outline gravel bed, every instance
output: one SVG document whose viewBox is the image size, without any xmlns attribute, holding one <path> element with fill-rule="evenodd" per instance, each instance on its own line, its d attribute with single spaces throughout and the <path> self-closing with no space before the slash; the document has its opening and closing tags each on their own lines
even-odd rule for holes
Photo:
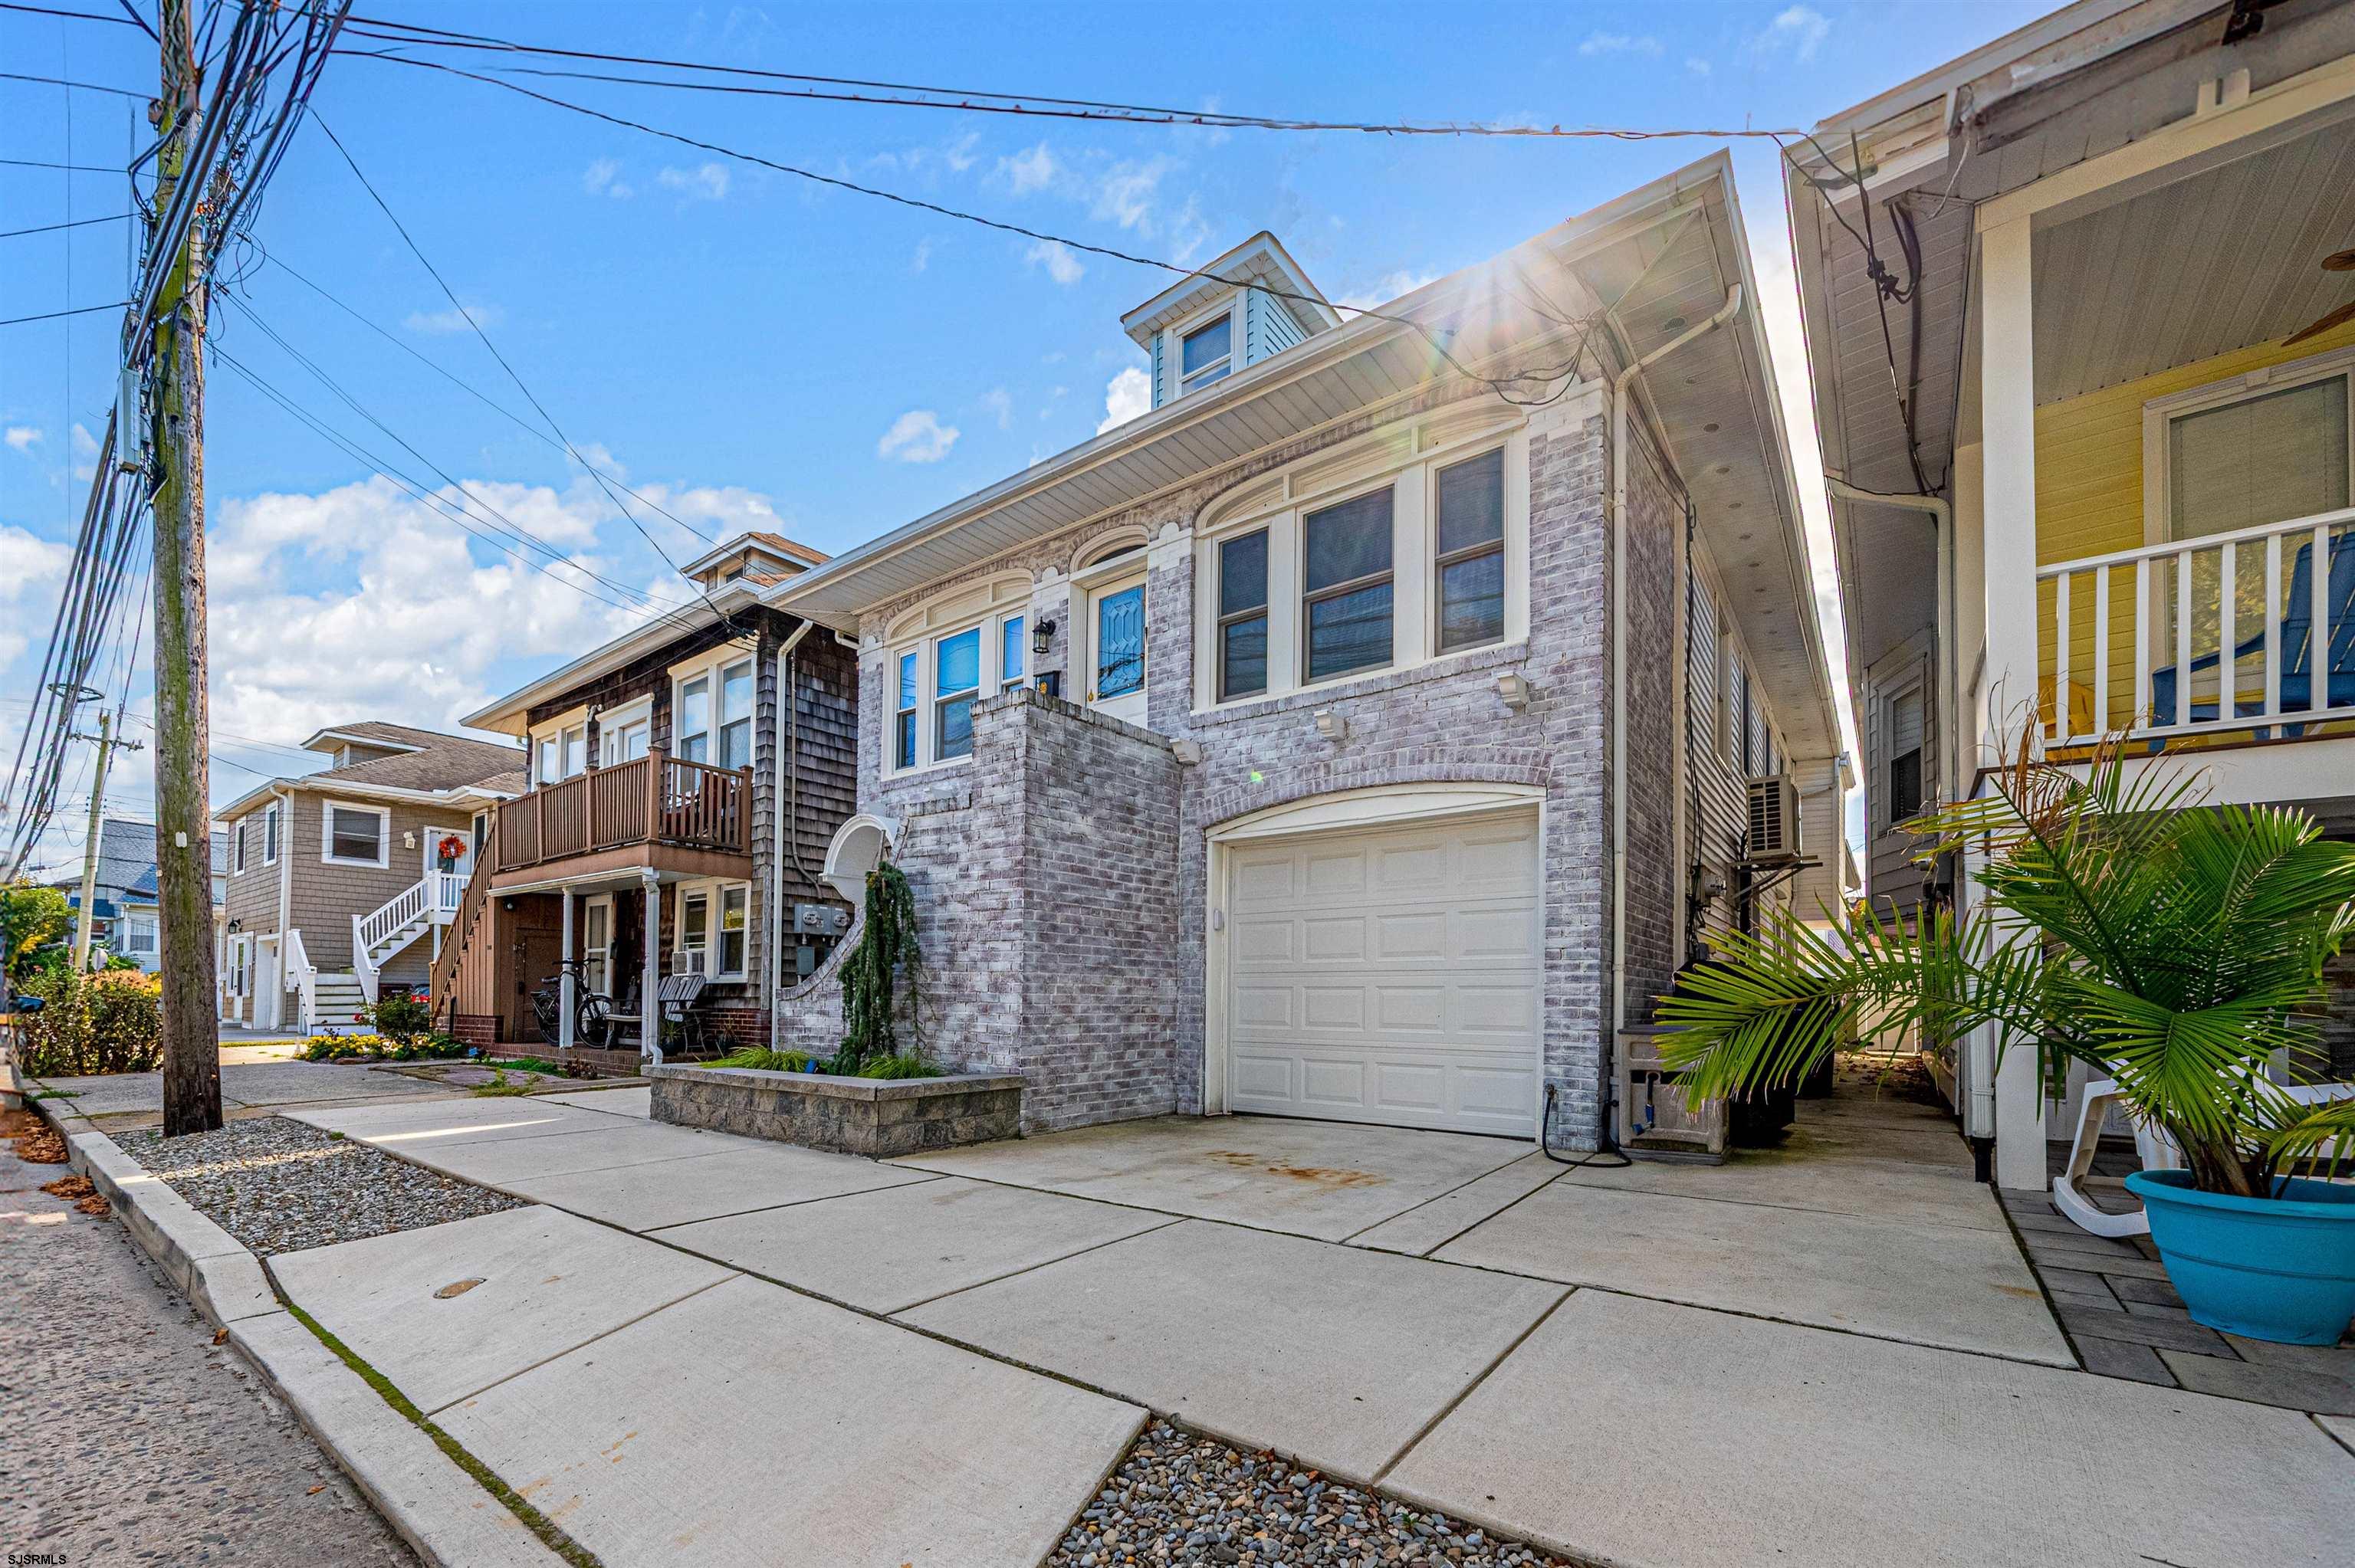
<svg viewBox="0 0 2355 1568">
<path fill-rule="evenodd" d="M 1525 1564 L 1568 1568 L 1561 1560 L 1436 1514 L 1420 1512 L 1375 1492 L 1330 1481 L 1266 1454 L 1253 1456 L 1156 1420 L 1149 1425 L 1114 1475 L 1047 1560 L 1045 1568 L 1103 1568 L 1131 1563 L 1332 1565 L 1336 1568 L 1383 1568 L 1395 1563 L 1461 1564 L 1472 1568 Z"/>
<path fill-rule="evenodd" d="M 156 1130 L 118 1134 L 115 1140 L 128 1154 L 259 1255 L 298 1251 L 524 1206 L 521 1201 L 404 1162 L 374 1149 L 281 1116 L 234 1120 L 213 1131 L 167 1140 Z"/>
</svg>

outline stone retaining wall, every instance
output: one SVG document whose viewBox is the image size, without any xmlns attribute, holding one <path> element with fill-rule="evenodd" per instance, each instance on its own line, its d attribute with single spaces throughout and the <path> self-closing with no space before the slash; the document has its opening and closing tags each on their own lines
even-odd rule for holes
<svg viewBox="0 0 2355 1568">
<path fill-rule="evenodd" d="M 929 1079 L 883 1080 L 748 1069 L 668 1066 L 653 1069 L 652 1116 L 655 1121 L 706 1128 L 871 1158 L 883 1158 L 1013 1137 L 1020 1132 L 1023 1077 L 1014 1075 L 958 1075 Z"/>
</svg>

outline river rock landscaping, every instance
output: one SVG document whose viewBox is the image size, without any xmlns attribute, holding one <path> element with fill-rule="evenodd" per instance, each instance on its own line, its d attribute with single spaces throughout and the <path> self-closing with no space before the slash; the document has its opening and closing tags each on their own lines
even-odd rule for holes
<svg viewBox="0 0 2355 1568">
<path fill-rule="evenodd" d="M 1477 1528 L 1302 1470 L 1271 1454 L 1250 1455 L 1156 1419 L 1048 1559 L 1045 1568 L 1108 1568 L 1120 1563 L 1193 1563 L 1383 1568 L 1399 1563 L 1461 1564 L 1465 1568 L 1568 1568 L 1561 1560 L 1529 1547 L 1492 1538 Z"/>
<path fill-rule="evenodd" d="M 521 1201 L 410 1164 L 362 1144 L 280 1116 L 233 1120 L 213 1131 L 168 1140 L 154 1130 L 118 1134 L 115 1139 L 123 1150 L 257 1255 L 268 1255 L 331 1245 L 525 1206 Z"/>
</svg>

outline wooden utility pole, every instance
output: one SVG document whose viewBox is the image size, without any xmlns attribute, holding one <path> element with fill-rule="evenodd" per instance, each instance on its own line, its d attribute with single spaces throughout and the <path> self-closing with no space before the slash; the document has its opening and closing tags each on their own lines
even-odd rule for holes
<svg viewBox="0 0 2355 1568">
<path fill-rule="evenodd" d="M 211 1130 L 221 1125 L 210 853 L 203 471 L 203 338 L 206 298 L 204 224 L 191 221 L 178 256 L 158 262 L 169 270 L 153 317 L 149 404 L 152 413 L 154 555 L 155 777 L 162 992 L 164 1132 L 166 1137 Z M 193 50 L 191 0 L 163 0 L 157 8 L 162 65 L 156 122 L 167 136 L 159 156 L 155 211 L 167 212 L 186 167 L 199 86 Z"/>
<path fill-rule="evenodd" d="M 111 715 L 101 711 L 98 716 L 97 753 L 91 786 L 83 871 L 81 878 L 74 953 L 74 968 L 77 973 L 86 971 L 95 915 L 95 885 L 101 844 L 103 800 L 112 742 Z"/>
</svg>

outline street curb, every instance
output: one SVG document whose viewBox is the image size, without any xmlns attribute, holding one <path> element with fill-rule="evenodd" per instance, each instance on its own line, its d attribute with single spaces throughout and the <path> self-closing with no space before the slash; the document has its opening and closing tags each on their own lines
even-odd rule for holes
<svg viewBox="0 0 2355 1568">
<path fill-rule="evenodd" d="M 442 1452 L 431 1436 L 395 1409 L 279 1302 L 259 1258 L 138 1163 L 84 1118 L 50 1112 L 51 1101 L 36 1103 L 68 1142 L 69 1164 L 107 1197 L 130 1234 L 264 1380 L 397 1533 L 432 1568 L 562 1568 L 563 1562 L 520 1520 Z"/>
</svg>

